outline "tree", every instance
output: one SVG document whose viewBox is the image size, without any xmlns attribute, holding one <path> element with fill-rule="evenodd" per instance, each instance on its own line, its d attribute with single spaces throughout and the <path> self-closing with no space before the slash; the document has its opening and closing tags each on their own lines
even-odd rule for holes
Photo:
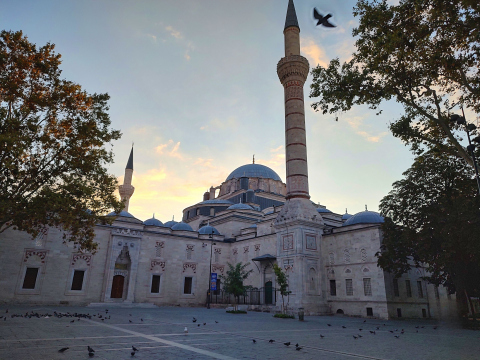
<svg viewBox="0 0 480 360">
<path fill-rule="evenodd" d="M 385 222 L 382 226 L 383 236 L 381 251 L 377 253 L 379 266 L 398 277 L 405 273 L 412 267 L 426 266 L 428 273 L 425 279 L 434 284 L 446 286 L 451 293 L 456 292 L 459 311 L 464 314 L 467 305 L 465 291 L 471 296 L 480 296 L 480 199 L 477 193 L 476 181 L 472 176 L 471 168 L 460 159 L 452 156 L 429 151 L 416 158 L 413 165 L 404 174 L 405 178 L 394 183 L 392 191 L 380 201 L 380 209 L 385 218 Z"/>
<path fill-rule="evenodd" d="M 224 283 L 224 290 L 228 293 L 233 295 L 235 300 L 234 309 L 237 310 L 237 306 L 239 297 L 245 293 L 246 287 L 243 283 L 254 270 L 245 270 L 251 263 L 242 264 L 241 262 L 234 265 L 227 263 L 228 268 L 229 268 L 226 272 L 226 276 L 221 276 Z"/>
<path fill-rule="evenodd" d="M 471 167 L 474 163 L 461 143 L 461 135 L 457 134 L 458 126 L 447 121 L 453 108 L 460 105 L 476 113 L 480 113 L 480 41 L 480 2 L 472 0 L 400 0 L 399 5 L 389 5 L 386 0 L 359 0 L 354 10 L 354 15 L 359 18 L 359 26 L 353 30 L 353 36 L 357 36 L 356 49 L 351 59 L 341 65 L 338 58 L 331 61 L 327 68 L 318 66 L 312 70 L 313 78 L 310 97 L 320 99 L 312 104 L 313 109 L 325 113 L 350 110 L 354 105 L 366 105 L 377 110 L 383 101 L 394 100 L 403 105 L 405 114 L 389 125 L 393 135 L 399 138 L 419 155 L 427 148 L 436 148 L 442 152 L 463 158 Z"/>
<path fill-rule="evenodd" d="M 279 288 L 281 296 L 282 296 L 282 313 L 285 313 L 285 310 L 284 297 L 292 292 L 288 290 L 288 281 L 287 277 L 280 267 L 279 268 L 278 264 L 274 264 L 273 266 L 275 275 L 276 275 L 276 283 Z"/>
<path fill-rule="evenodd" d="M 109 98 L 108 94 L 88 94 L 77 84 L 60 78 L 61 72 L 59 68 L 61 55 L 54 52 L 54 44 L 49 43 L 39 48 L 20 32 L 0 31 L 0 233 L 11 227 L 29 233 L 34 237 L 48 226 L 64 228 L 64 240 L 72 241 L 82 249 L 94 251 L 96 247 L 94 240 L 94 226 L 100 220 L 108 222 L 114 220 L 101 216 L 112 209 L 119 211 L 124 205 L 113 195 L 117 185 L 116 177 L 108 174 L 105 165 L 113 161 L 112 151 L 106 149 L 107 144 L 121 136 L 120 131 L 109 129 L 110 123 L 107 102 Z"/>
</svg>

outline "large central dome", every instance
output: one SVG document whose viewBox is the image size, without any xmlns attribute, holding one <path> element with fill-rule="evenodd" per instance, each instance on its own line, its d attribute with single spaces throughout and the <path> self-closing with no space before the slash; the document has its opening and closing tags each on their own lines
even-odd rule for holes
<svg viewBox="0 0 480 360">
<path fill-rule="evenodd" d="M 248 164 L 239 167 L 232 172 L 226 179 L 226 181 L 236 178 L 246 177 L 251 178 L 264 178 L 276 180 L 281 182 L 281 179 L 277 173 L 268 167 L 258 164 Z"/>
</svg>

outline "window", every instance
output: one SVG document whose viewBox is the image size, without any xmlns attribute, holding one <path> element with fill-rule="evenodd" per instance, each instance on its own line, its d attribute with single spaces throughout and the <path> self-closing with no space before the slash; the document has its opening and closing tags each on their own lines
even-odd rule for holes
<svg viewBox="0 0 480 360">
<path fill-rule="evenodd" d="M 427 317 L 427 314 L 426 309 L 422 309 L 422 317 L 425 318 Z"/>
<path fill-rule="evenodd" d="M 365 278 L 363 279 L 364 287 L 364 295 L 367 296 L 372 296 L 371 281 L 371 279 L 369 278 Z"/>
<path fill-rule="evenodd" d="M 398 279 L 393 279 L 393 283 L 394 295 L 395 297 L 399 297 L 400 296 L 399 293 Z"/>
<path fill-rule="evenodd" d="M 424 297 L 423 292 L 422 282 L 421 281 L 417 281 L 418 294 L 419 298 L 423 298 Z"/>
<path fill-rule="evenodd" d="M 334 280 L 330 280 L 330 295 L 332 296 L 336 296 L 336 281 Z"/>
<path fill-rule="evenodd" d="M 406 285 L 406 289 L 407 297 L 412 297 L 412 293 L 410 280 L 407 280 L 405 281 Z"/>
<path fill-rule="evenodd" d="M 184 282 L 184 294 L 192 294 L 192 277 L 185 277 Z"/>
<path fill-rule="evenodd" d="M 215 214 L 215 210 L 212 206 L 210 209 L 210 216 L 214 216 Z"/>
<path fill-rule="evenodd" d="M 402 316 L 401 308 L 397 308 L 397 317 L 401 318 Z"/>
<path fill-rule="evenodd" d="M 346 295 L 349 296 L 353 296 L 353 283 L 352 279 L 347 279 L 345 280 L 346 288 Z"/>
<path fill-rule="evenodd" d="M 361 260 L 362 262 L 366 262 L 367 260 L 367 253 L 365 249 L 361 249 Z"/>
<path fill-rule="evenodd" d="M 335 264 L 335 260 L 334 253 L 330 253 L 329 256 L 329 263 L 330 265 L 334 265 Z"/>
<path fill-rule="evenodd" d="M 160 275 L 152 275 L 151 292 L 152 293 L 158 294 L 160 291 Z"/>
<path fill-rule="evenodd" d="M 36 281 L 38 273 L 39 268 L 27 268 L 26 271 L 22 288 L 25 289 L 35 289 Z"/>
<path fill-rule="evenodd" d="M 84 270 L 74 270 L 73 278 L 71 288 L 71 290 L 81 291 L 83 286 L 83 283 L 85 272 Z"/>
<path fill-rule="evenodd" d="M 344 257 L 345 263 L 350 263 L 350 254 L 348 249 L 344 249 Z"/>
<path fill-rule="evenodd" d="M 162 247 L 163 243 L 160 243 L 158 241 L 155 249 L 155 256 L 158 257 L 162 257 Z"/>
<path fill-rule="evenodd" d="M 219 256 L 220 256 L 219 252 L 215 251 L 218 249 L 215 249 L 214 260 L 215 263 L 219 263 L 220 259 L 219 261 Z"/>
<path fill-rule="evenodd" d="M 439 290 L 438 286 L 434 286 L 434 291 L 436 300 L 437 299 L 439 299 Z"/>
<path fill-rule="evenodd" d="M 216 295 L 220 295 L 221 279 L 217 278 L 216 285 L 216 290 L 213 291 L 213 294 Z"/>
<path fill-rule="evenodd" d="M 369 307 L 366 308 L 367 316 L 373 316 L 373 308 Z"/>
</svg>

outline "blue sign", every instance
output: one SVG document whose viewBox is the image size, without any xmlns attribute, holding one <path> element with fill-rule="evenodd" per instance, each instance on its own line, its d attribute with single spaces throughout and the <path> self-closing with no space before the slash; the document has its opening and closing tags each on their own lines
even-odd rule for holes
<svg viewBox="0 0 480 360">
<path fill-rule="evenodd" d="M 217 273 L 211 273 L 210 286 L 212 291 L 216 291 L 217 289 L 216 285 L 217 283 Z"/>
</svg>

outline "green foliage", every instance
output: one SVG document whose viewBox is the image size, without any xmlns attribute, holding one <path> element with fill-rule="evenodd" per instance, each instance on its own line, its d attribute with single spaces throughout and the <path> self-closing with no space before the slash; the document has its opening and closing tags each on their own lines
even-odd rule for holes
<svg viewBox="0 0 480 360">
<path fill-rule="evenodd" d="M 228 268 L 229 268 L 226 272 L 226 276 L 220 276 L 223 282 L 224 290 L 228 293 L 233 295 L 237 304 L 239 296 L 243 295 L 246 289 L 246 287 L 243 283 L 253 271 L 251 269 L 247 271 L 246 269 L 251 263 L 242 264 L 241 262 L 234 265 L 227 263 Z M 237 307 L 235 303 L 235 310 L 237 310 Z"/>
<path fill-rule="evenodd" d="M 279 266 L 275 263 L 273 266 L 274 272 L 276 276 L 276 284 L 279 290 L 282 297 L 282 311 L 285 312 L 284 300 L 284 296 L 289 294 L 292 292 L 288 290 L 288 280 L 286 275 Z"/>
<path fill-rule="evenodd" d="M 472 169 L 461 160 L 455 157 L 429 151 L 417 157 L 411 168 L 404 172 L 404 179 L 398 181 L 393 184 L 393 190 L 381 200 L 380 209 L 385 218 L 385 222 L 382 226 L 383 238 L 381 252 L 377 254 L 379 266 L 397 276 L 407 272 L 411 267 L 426 265 L 429 273 L 426 279 L 436 285 L 444 285 L 452 292 L 456 292 L 462 306 L 466 305 L 464 294 L 465 289 L 470 296 L 480 296 L 480 198 L 477 192 L 476 182 L 472 173 Z"/>
<path fill-rule="evenodd" d="M 278 313 L 280 314 L 276 314 L 272 316 L 276 318 L 291 319 L 295 319 L 295 316 L 294 315 L 290 315 L 282 313 Z"/>
<path fill-rule="evenodd" d="M 117 184 L 116 177 L 108 174 L 105 165 L 113 161 L 112 151 L 106 149 L 106 145 L 120 137 L 120 132 L 109 128 L 110 122 L 107 102 L 109 98 L 108 94 L 88 94 L 77 84 L 60 78 L 60 54 L 54 53 L 54 45 L 49 43 L 37 49 L 21 32 L 1 31 L 0 36 L 0 233 L 10 227 L 27 232 L 35 236 L 47 226 L 59 226 L 65 230 L 65 240 L 72 241 L 82 249 L 95 250 L 94 235 L 94 225 L 99 221 L 112 221 L 101 216 L 113 209 L 118 211 L 123 207 L 114 194 Z"/>
<path fill-rule="evenodd" d="M 330 113 L 349 110 L 356 105 L 367 105 L 372 109 L 377 109 L 385 101 L 394 100 L 403 105 L 405 113 L 390 125 L 393 135 L 399 138 L 419 155 L 427 148 L 435 148 L 440 152 L 460 157 L 473 167 L 472 160 L 460 142 L 462 137 L 456 132 L 459 126 L 449 123 L 448 116 L 452 109 L 460 104 L 475 113 L 480 113 L 480 66 L 478 60 L 480 56 L 480 2 L 469 0 L 401 0 L 399 5 L 391 5 L 385 0 L 358 0 L 353 14 L 359 18 L 359 26 L 353 30 L 353 36 L 357 37 L 355 50 L 350 61 L 340 64 L 339 58 L 332 60 L 327 68 L 318 66 L 312 70 L 313 78 L 310 97 L 319 99 L 311 105 L 315 110 Z"/>
</svg>

